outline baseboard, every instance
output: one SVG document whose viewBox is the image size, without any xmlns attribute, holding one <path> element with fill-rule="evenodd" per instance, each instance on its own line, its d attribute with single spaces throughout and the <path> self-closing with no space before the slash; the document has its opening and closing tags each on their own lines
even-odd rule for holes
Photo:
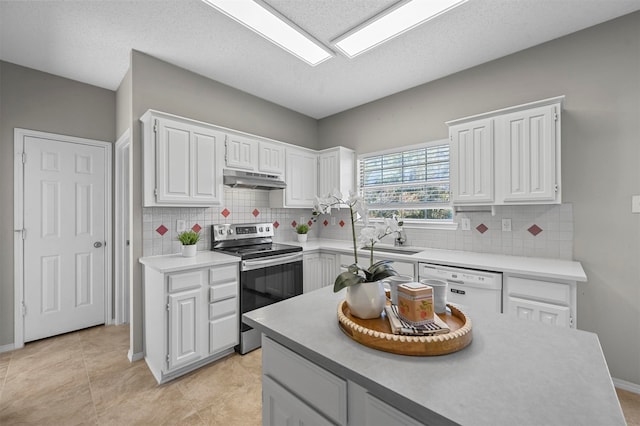
<svg viewBox="0 0 640 426">
<path fill-rule="evenodd" d="M 133 362 L 141 360 L 144 358 L 144 354 L 143 352 L 135 353 L 135 354 L 130 350 L 129 350 L 127 355 L 130 362 Z"/>
<path fill-rule="evenodd" d="M 16 348 L 15 345 L 16 344 L 6 344 L 8 345 L 4 345 L 0 346 L 0 353 L 4 352 L 8 352 L 13 350 Z"/>
<path fill-rule="evenodd" d="M 640 385 L 620 379 L 612 378 L 615 387 L 627 391 L 638 394 L 640 394 Z"/>
</svg>

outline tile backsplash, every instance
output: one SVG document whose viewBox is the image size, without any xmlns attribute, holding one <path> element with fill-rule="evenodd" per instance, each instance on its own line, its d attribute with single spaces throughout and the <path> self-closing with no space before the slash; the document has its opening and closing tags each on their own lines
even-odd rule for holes
<svg viewBox="0 0 640 426">
<path fill-rule="evenodd" d="M 470 219 L 470 230 L 462 230 L 460 225 L 457 230 L 440 230 L 406 227 L 407 245 L 413 246 L 511 255 L 564 259 L 573 259 L 573 213 L 571 204 L 526 206 L 497 206 L 493 217 L 490 212 L 463 212 L 455 214 L 454 221 L 460 223 L 463 218 Z M 143 209 L 143 256 L 180 253 L 180 245 L 177 239 L 177 220 L 184 220 L 187 229 L 201 228 L 201 238 L 197 250 L 209 250 L 211 243 L 211 225 L 224 223 L 271 222 L 276 228 L 275 240 L 281 242 L 294 241 L 296 237 L 294 230 L 295 224 L 311 219 L 311 209 L 286 209 L 269 207 L 269 191 L 225 188 L 224 202 L 222 206 L 207 208 L 178 208 L 156 207 Z M 351 239 L 348 208 L 321 216 L 310 227 L 309 238 Z M 511 231 L 502 231 L 502 219 L 511 219 Z M 387 237 L 386 243 L 393 244 L 393 238 Z"/>
<path fill-rule="evenodd" d="M 568 260 L 573 258 L 573 215 L 572 204 L 560 205 L 520 206 L 495 206 L 495 217 L 489 212 L 460 212 L 455 215 L 454 219 L 459 225 L 457 230 L 445 230 L 405 227 L 407 238 L 406 245 L 432 248 L 512 255 L 561 259 Z M 326 238 L 351 240 L 348 224 L 343 229 L 339 225 L 323 227 L 320 236 Z M 348 210 L 333 213 L 331 218 L 337 223 L 343 220 L 347 223 L 349 215 Z M 511 219 L 511 231 L 502 231 L 502 219 Z M 470 230 L 462 230 L 461 222 L 464 217 L 470 219 Z M 322 223 L 327 219 L 325 214 L 319 218 L 318 223 Z M 390 235 L 383 243 L 394 244 Z"/>
<path fill-rule="evenodd" d="M 276 228 L 275 240 L 282 242 L 296 240 L 293 222 L 298 223 L 302 220 L 306 222 L 311 218 L 311 209 L 277 209 L 269 207 L 269 191 L 263 190 L 241 189 L 224 188 L 224 202 L 221 206 L 206 208 L 183 208 L 157 207 L 143 208 L 143 256 L 171 254 L 180 252 L 180 244 L 177 239 L 177 220 L 184 220 L 187 229 L 201 227 L 201 238 L 197 245 L 199 250 L 209 250 L 211 245 L 211 228 L 212 224 L 263 222 L 273 223 Z M 308 238 L 317 238 L 317 227 L 312 226 Z"/>
</svg>

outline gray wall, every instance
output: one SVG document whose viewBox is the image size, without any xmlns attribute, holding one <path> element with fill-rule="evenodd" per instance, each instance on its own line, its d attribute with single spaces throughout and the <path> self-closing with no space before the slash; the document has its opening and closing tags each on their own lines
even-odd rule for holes
<svg viewBox="0 0 640 426">
<path fill-rule="evenodd" d="M 406 91 L 319 121 L 319 147 L 324 148 L 338 144 L 350 147 L 361 153 L 448 137 L 444 121 L 559 95 L 567 95 L 562 118 L 562 167 L 563 201 L 574 205 L 574 257 L 582 263 L 589 281 L 578 286 L 578 328 L 597 332 L 613 377 L 640 384 L 640 215 L 630 213 L 631 194 L 640 194 L 640 45 L 640 13 L 635 13 L 615 20 Z"/>
<path fill-rule="evenodd" d="M 14 128 L 22 128 L 113 142 L 115 138 L 115 92 L 99 88 L 13 64 L 0 61 L 0 183 L 0 264 L 0 346 L 14 344 L 14 301 L 13 208 L 13 178 Z"/>
<path fill-rule="evenodd" d="M 142 353 L 142 269 L 136 260 L 142 256 L 143 243 L 142 202 L 142 148 L 140 118 L 147 109 L 154 109 L 298 145 L 312 147 L 317 146 L 317 121 L 311 118 L 193 73 L 134 50 L 132 54 L 132 127 L 133 197 L 132 240 L 133 274 L 131 306 L 132 310 L 131 322 L 133 342 L 133 353 Z"/>
</svg>

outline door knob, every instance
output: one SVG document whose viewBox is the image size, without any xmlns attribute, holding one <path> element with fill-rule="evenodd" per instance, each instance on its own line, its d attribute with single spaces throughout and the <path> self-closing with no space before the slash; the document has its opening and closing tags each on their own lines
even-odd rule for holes
<svg viewBox="0 0 640 426">
<path fill-rule="evenodd" d="M 102 245 L 102 242 L 98 242 L 100 241 L 94 243 L 94 245 L 95 248 L 98 248 L 102 247 L 103 243 Z"/>
</svg>

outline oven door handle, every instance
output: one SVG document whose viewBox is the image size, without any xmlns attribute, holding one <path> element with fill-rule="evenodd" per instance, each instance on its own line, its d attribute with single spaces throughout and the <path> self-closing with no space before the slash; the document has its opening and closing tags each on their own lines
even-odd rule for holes
<svg viewBox="0 0 640 426">
<path fill-rule="evenodd" d="M 272 266 L 295 262 L 304 260 L 303 259 L 302 251 L 292 255 L 290 254 L 271 256 L 266 259 L 254 260 L 246 260 L 242 261 L 242 271 L 248 271 L 262 268 L 266 268 Z"/>
</svg>

